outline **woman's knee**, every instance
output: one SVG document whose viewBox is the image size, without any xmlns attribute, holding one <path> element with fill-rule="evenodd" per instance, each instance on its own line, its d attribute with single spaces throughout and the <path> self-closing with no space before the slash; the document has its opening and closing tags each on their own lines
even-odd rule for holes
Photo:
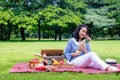
<svg viewBox="0 0 120 80">
<path fill-rule="evenodd" d="M 89 52 L 88 54 L 92 56 L 96 56 L 97 54 L 94 52 Z"/>
</svg>

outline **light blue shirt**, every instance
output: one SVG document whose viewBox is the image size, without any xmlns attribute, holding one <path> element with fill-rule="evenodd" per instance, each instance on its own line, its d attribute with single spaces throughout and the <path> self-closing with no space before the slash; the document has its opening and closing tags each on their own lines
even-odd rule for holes
<svg viewBox="0 0 120 80">
<path fill-rule="evenodd" d="M 78 41 L 77 42 L 75 38 L 71 38 L 68 42 L 66 47 L 64 51 L 64 56 L 68 62 L 69 61 L 70 61 L 78 57 L 79 56 L 85 55 L 84 54 L 84 52 L 81 52 L 81 54 L 75 57 L 72 57 L 72 54 L 77 50 L 79 46 L 79 42 Z M 86 45 L 85 43 L 85 46 L 88 52 L 92 51 L 90 49 L 90 47 L 89 42 L 85 41 Z"/>
</svg>

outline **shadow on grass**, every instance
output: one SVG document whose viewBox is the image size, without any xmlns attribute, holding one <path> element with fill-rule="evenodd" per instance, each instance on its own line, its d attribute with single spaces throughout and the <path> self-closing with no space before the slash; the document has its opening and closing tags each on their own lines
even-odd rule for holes
<svg viewBox="0 0 120 80">
<path fill-rule="evenodd" d="M 120 39 L 95 39 L 92 41 L 120 41 Z"/>
<path fill-rule="evenodd" d="M 120 64 L 120 57 L 118 56 L 100 56 L 101 59 L 105 61 L 107 60 L 105 59 L 115 59 L 117 62 L 118 63 Z"/>
<path fill-rule="evenodd" d="M 65 42 L 69 40 L 70 39 L 62 39 L 61 41 L 57 40 L 56 41 L 53 39 L 41 39 L 40 41 L 37 39 L 28 39 L 24 41 L 23 41 L 19 39 L 15 39 L 11 40 L 0 40 L 0 42 Z M 96 39 L 91 41 L 120 41 L 120 40 L 116 39 L 118 40 L 110 39 Z"/>
<path fill-rule="evenodd" d="M 1 40 L 0 42 L 65 42 L 69 40 L 65 39 L 67 40 L 60 40 L 62 41 L 56 40 L 57 41 L 53 40 L 48 40 L 50 39 L 46 40 L 39 40 L 41 41 L 37 40 L 24 40 L 26 41 L 18 40 L 4 40 L 6 41 Z"/>
</svg>

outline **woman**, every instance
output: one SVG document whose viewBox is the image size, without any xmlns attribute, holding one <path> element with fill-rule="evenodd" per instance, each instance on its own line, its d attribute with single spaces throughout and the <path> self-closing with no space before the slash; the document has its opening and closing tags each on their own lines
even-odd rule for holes
<svg viewBox="0 0 120 80">
<path fill-rule="evenodd" d="M 88 26 L 86 25 L 79 25 L 76 30 L 75 30 L 73 34 L 73 38 L 71 38 L 68 42 L 66 47 L 64 51 L 64 57 L 65 57 L 67 62 L 70 63 L 71 63 L 78 67 L 89 67 L 97 69 L 109 71 L 114 71 L 119 69 L 115 67 L 113 67 L 107 64 L 96 55 L 96 53 L 92 52 L 91 52 L 89 44 L 90 39 L 91 40 L 89 36 L 88 35 Z"/>
</svg>

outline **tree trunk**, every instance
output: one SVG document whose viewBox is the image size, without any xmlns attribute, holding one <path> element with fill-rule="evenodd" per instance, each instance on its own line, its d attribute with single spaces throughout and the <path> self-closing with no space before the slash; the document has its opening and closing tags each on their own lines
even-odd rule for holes
<svg viewBox="0 0 120 80">
<path fill-rule="evenodd" d="M 54 36 L 56 42 L 57 38 L 57 30 L 55 30 L 55 38 Z"/>
<path fill-rule="evenodd" d="M 91 38 L 91 29 L 93 25 L 93 22 L 89 22 L 91 23 L 87 24 L 89 28 L 89 33 L 88 33 Z"/>
<path fill-rule="evenodd" d="M 91 26 L 89 26 L 89 32 L 88 33 L 91 38 Z"/>
<path fill-rule="evenodd" d="M 117 30 L 118 38 L 120 41 L 120 27 L 119 27 L 115 30 Z M 118 24 L 118 26 L 119 26 L 119 25 Z"/>
<path fill-rule="evenodd" d="M 7 36 L 8 34 L 7 39 L 10 40 L 11 32 L 12 32 L 12 28 L 10 22 L 8 20 L 8 32 Z"/>
<path fill-rule="evenodd" d="M 20 28 L 20 32 L 22 40 L 23 41 L 25 41 L 25 33 L 24 32 L 25 28 Z"/>
<path fill-rule="evenodd" d="M 62 37 L 62 31 L 60 26 L 59 33 L 59 41 L 61 41 Z"/>
<path fill-rule="evenodd" d="M 3 40 L 3 26 L 4 25 L 0 24 L 0 28 L 1 26 L 0 31 L 0 40 Z"/>
<path fill-rule="evenodd" d="M 62 37 L 62 33 L 59 33 L 59 41 L 61 41 Z"/>
<path fill-rule="evenodd" d="M 41 31 L 40 23 L 40 19 L 38 22 L 38 32 L 39 42 L 41 38 L 41 33 L 40 29 Z"/>
</svg>

